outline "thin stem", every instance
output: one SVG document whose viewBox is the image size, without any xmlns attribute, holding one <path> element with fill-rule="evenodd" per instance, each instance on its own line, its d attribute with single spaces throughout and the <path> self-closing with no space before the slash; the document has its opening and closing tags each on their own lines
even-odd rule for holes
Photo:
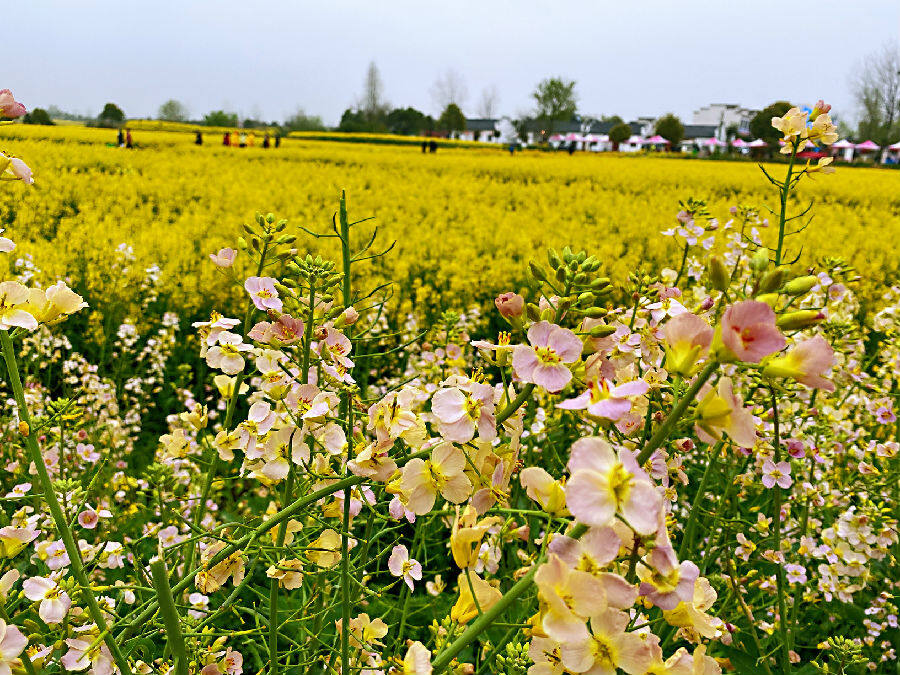
<svg viewBox="0 0 900 675">
<path fill-rule="evenodd" d="M 180 626 L 178 613 L 174 601 L 171 589 L 168 582 L 168 574 L 164 560 L 158 559 L 150 564 L 154 588 L 159 599 L 159 607 L 165 627 L 168 647 L 175 660 L 175 675 L 188 675 L 188 659 L 183 635 Z"/>
<path fill-rule="evenodd" d="M 779 611 L 779 627 L 782 644 L 782 668 L 784 673 L 789 674 L 791 667 L 789 650 L 788 619 L 786 610 L 784 568 L 781 563 L 776 563 L 777 598 Z M 775 493 L 773 501 L 774 512 L 773 516 L 774 524 L 775 548 L 776 555 L 781 552 L 782 529 L 781 512 L 783 496 L 781 487 L 776 484 L 774 487 Z M 774 461 L 777 463 L 781 461 L 781 449 L 779 420 L 777 404 L 777 397 L 773 389 L 771 396 L 771 401 L 773 412 L 774 436 Z"/>
<path fill-rule="evenodd" d="M 696 396 L 703 385 L 713 375 L 719 364 L 715 361 L 710 361 L 697 377 L 684 395 L 673 408 L 667 417 L 644 446 L 637 457 L 637 461 L 640 465 L 647 461 L 656 449 L 660 447 Z"/>
<path fill-rule="evenodd" d="M 785 227 L 787 220 L 787 203 L 791 185 L 791 180 L 797 149 L 796 141 L 793 145 L 792 151 L 788 165 L 787 175 L 782 187 L 781 194 L 781 208 L 779 220 L 779 225 L 778 240 L 775 255 L 775 265 L 777 266 L 781 264 L 785 234 Z"/>
<path fill-rule="evenodd" d="M 109 629 L 104 614 L 91 590 L 90 583 L 84 568 L 80 551 L 59 502 L 34 434 L 26 431 L 26 445 L 40 482 L 44 498 L 69 557 L 72 570 L 77 582 L 83 599 L 93 620 L 104 639 L 116 664 L 123 675 L 132 675 L 127 660 Z M 18 409 L 20 419 L 30 430 L 31 420 L 25 398 L 11 339 L 7 330 L 0 330 L 0 343 L 14 396 Z"/>
</svg>

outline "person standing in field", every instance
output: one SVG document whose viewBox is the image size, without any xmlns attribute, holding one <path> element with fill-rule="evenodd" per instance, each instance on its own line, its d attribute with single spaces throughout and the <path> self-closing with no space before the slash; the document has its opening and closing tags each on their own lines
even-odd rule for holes
<svg viewBox="0 0 900 675">
<path fill-rule="evenodd" d="M 230 140 L 229 145 L 232 147 L 238 147 L 239 141 L 238 133 L 236 131 L 232 131 L 229 138 Z"/>
<path fill-rule="evenodd" d="M 131 130 L 126 128 L 126 148 L 131 149 L 133 149 L 133 140 Z"/>
<path fill-rule="evenodd" d="M 264 149 L 268 149 L 270 146 L 270 137 L 268 133 L 265 133 L 263 141 L 262 146 Z"/>
<path fill-rule="evenodd" d="M 252 131 L 248 134 L 247 139 L 247 147 L 254 147 L 255 141 L 255 133 Z"/>
<path fill-rule="evenodd" d="M 117 143 L 118 147 L 124 147 L 125 143 L 124 133 L 122 129 L 123 128 L 119 128 L 117 136 Z"/>
<path fill-rule="evenodd" d="M 203 144 L 202 132 L 198 131 L 196 133 L 195 144 L 199 146 Z"/>
<path fill-rule="evenodd" d="M 239 147 L 244 148 L 246 147 L 247 143 L 247 138 L 246 133 L 242 131 L 239 136 Z"/>
<path fill-rule="evenodd" d="M 436 153 L 437 149 L 437 145 L 436 141 L 432 139 L 429 143 L 429 152 L 432 153 Z"/>
<path fill-rule="evenodd" d="M 223 140 L 222 142 L 223 146 L 228 147 L 230 146 L 230 136 L 229 132 L 225 132 L 223 135 Z"/>
<path fill-rule="evenodd" d="M 280 134 L 276 134 L 275 139 L 275 148 L 280 148 L 281 138 Z"/>
</svg>

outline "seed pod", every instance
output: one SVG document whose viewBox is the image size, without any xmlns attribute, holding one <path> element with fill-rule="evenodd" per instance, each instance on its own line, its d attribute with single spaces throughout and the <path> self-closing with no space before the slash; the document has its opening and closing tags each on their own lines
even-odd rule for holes
<svg viewBox="0 0 900 675">
<path fill-rule="evenodd" d="M 580 306 L 589 306 L 595 299 L 595 295 L 590 292 L 585 292 L 578 295 L 576 303 Z"/>
<path fill-rule="evenodd" d="M 538 321 L 540 317 L 540 312 L 539 308 L 536 304 L 532 303 L 528 303 L 526 306 L 526 315 L 530 321 Z"/>
<path fill-rule="evenodd" d="M 590 318 L 601 318 L 607 315 L 607 309 L 600 307 L 590 307 L 584 311 L 584 315 Z"/>
<path fill-rule="evenodd" d="M 569 275 L 569 271 L 567 267 L 560 267 L 556 272 L 556 279 L 560 282 L 565 282 Z"/>
</svg>

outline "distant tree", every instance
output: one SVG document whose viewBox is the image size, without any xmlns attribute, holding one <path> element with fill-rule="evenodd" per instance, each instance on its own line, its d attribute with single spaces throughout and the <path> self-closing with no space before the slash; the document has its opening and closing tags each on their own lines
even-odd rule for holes
<svg viewBox="0 0 900 675">
<path fill-rule="evenodd" d="M 489 87 L 485 87 L 482 91 L 477 114 L 482 118 L 493 119 L 497 113 L 497 108 L 499 100 L 499 94 L 496 85 L 490 85 Z"/>
<path fill-rule="evenodd" d="M 684 127 L 680 119 L 672 113 L 668 113 L 657 120 L 655 124 L 655 133 L 661 136 L 670 142 L 670 148 L 675 149 L 684 137 Z"/>
<path fill-rule="evenodd" d="M 860 139 L 871 139 L 884 147 L 900 137 L 900 43 L 891 42 L 884 45 L 877 51 L 869 55 L 858 67 L 853 86 L 859 114 L 858 135 Z"/>
<path fill-rule="evenodd" d="M 387 105 L 384 99 L 384 86 L 378 69 L 373 60 L 369 65 L 366 73 L 362 98 L 359 108 L 372 119 L 374 119 L 386 113 Z"/>
<path fill-rule="evenodd" d="M 605 123 L 612 124 L 613 126 L 624 123 L 624 119 L 618 115 L 605 115 L 600 117 L 600 122 Z"/>
<path fill-rule="evenodd" d="M 189 112 L 186 106 L 182 103 L 174 99 L 169 99 L 160 106 L 157 113 L 157 118 L 161 120 L 170 121 L 182 122 L 187 120 L 189 116 Z"/>
<path fill-rule="evenodd" d="M 623 122 L 612 127 L 609 132 L 609 137 L 614 146 L 614 149 L 617 150 L 619 145 L 620 144 L 626 141 L 631 137 L 632 133 L 631 127 Z"/>
<path fill-rule="evenodd" d="M 433 118 L 412 107 L 394 109 L 387 116 L 386 121 L 388 129 L 391 133 L 403 135 L 417 135 L 434 129 L 435 123 Z"/>
<path fill-rule="evenodd" d="M 450 103 L 444 110 L 438 121 L 438 125 L 441 129 L 450 133 L 464 131 L 466 128 L 466 119 L 458 105 L 454 103 Z"/>
<path fill-rule="evenodd" d="M 48 111 L 42 108 L 34 108 L 34 109 L 26 113 L 23 118 L 23 124 L 46 125 L 54 125 L 54 122 L 48 113 Z"/>
<path fill-rule="evenodd" d="M 532 94 L 535 104 L 536 119 L 543 125 L 543 136 L 545 137 L 553 133 L 555 127 L 558 123 L 572 119 L 575 115 L 577 110 L 577 98 L 574 80 L 566 80 L 560 77 L 543 79 L 536 87 Z"/>
<path fill-rule="evenodd" d="M 125 122 L 125 113 L 115 104 L 110 102 L 105 105 L 97 119 L 98 123 L 102 126 L 116 126 Z"/>
<path fill-rule="evenodd" d="M 789 102 L 783 101 L 776 101 L 757 113 L 752 119 L 749 126 L 751 134 L 754 138 L 758 138 L 768 142 L 771 146 L 776 144 L 781 135 L 777 130 L 772 127 L 771 122 L 773 117 L 782 117 L 792 106 Z"/>
<path fill-rule="evenodd" d="M 222 110 L 215 110 L 206 114 L 203 119 L 203 124 L 207 126 L 216 127 L 238 127 L 238 117 L 236 113 L 228 113 Z"/>
<path fill-rule="evenodd" d="M 307 115 L 301 107 L 295 113 L 286 119 L 283 126 L 292 131 L 324 131 L 325 127 L 320 116 Z"/>
<path fill-rule="evenodd" d="M 449 69 L 437 78 L 431 89 L 431 95 L 437 110 L 445 111 L 449 105 L 454 104 L 461 109 L 465 103 L 468 95 L 468 91 L 463 78 L 460 74 L 453 70 Z"/>
<path fill-rule="evenodd" d="M 356 108 L 349 108 L 344 111 L 337 130 L 343 132 L 355 133 L 366 132 L 382 132 L 388 130 L 383 118 L 373 118 L 363 110 Z"/>
</svg>

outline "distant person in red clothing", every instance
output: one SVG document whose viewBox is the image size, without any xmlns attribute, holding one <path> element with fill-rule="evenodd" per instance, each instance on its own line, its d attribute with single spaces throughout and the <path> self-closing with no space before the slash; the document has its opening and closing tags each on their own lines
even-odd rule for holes
<svg viewBox="0 0 900 675">
<path fill-rule="evenodd" d="M 223 135 L 223 139 L 222 144 L 223 146 L 228 147 L 230 146 L 230 134 L 226 131 Z"/>
<path fill-rule="evenodd" d="M 133 142 L 132 134 L 130 130 L 126 128 L 126 148 L 131 149 L 134 147 Z"/>
</svg>

